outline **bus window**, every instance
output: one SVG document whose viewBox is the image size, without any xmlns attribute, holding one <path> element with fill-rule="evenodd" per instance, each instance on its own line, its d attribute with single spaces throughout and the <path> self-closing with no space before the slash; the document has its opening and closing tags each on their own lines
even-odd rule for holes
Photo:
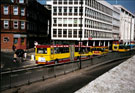
<svg viewBox="0 0 135 93">
<path fill-rule="evenodd" d="M 53 49 L 51 49 L 51 54 L 53 54 Z"/>
<path fill-rule="evenodd" d="M 40 54 L 47 54 L 47 48 L 37 48 L 37 53 Z"/>
<path fill-rule="evenodd" d="M 79 52 L 79 50 L 80 52 L 79 47 L 75 47 L 75 52 Z"/>
<path fill-rule="evenodd" d="M 55 54 L 60 53 L 60 50 L 57 46 L 55 49 L 54 47 L 54 52 Z"/>
</svg>

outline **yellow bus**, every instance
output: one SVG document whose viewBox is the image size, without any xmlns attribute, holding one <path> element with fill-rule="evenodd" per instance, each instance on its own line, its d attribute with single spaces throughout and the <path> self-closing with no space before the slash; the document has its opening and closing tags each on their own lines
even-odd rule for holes
<svg viewBox="0 0 135 93">
<path fill-rule="evenodd" d="M 90 48 L 89 46 L 85 47 L 87 46 L 81 46 L 81 50 L 84 52 L 80 52 L 80 46 L 76 45 L 37 45 L 35 51 L 35 58 L 36 64 L 53 64 L 66 62 L 75 61 L 79 59 L 81 56 L 81 59 L 85 59 L 90 58 L 88 57 L 92 55 L 93 54 L 89 51 L 87 51 L 91 49 Z"/>
<path fill-rule="evenodd" d="M 95 47 L 91 47 L 91 51 L 93 55 L 100 55 L 105 54 L 109 52 L 109 48 L 106 46 L 93 46 Z"/>
</svg>

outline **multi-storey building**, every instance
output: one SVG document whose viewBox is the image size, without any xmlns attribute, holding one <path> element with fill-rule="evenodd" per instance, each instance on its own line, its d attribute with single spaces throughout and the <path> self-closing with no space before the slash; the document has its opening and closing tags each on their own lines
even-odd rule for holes
<svg viewBox="0 0 135 93">
<path fill-rule="evenodd" d="M 34 47 L 34 42 L 35 40 L 39 42 L 40 43 L 47 42 L 49 37 L 48 38 L 50 27 L 50 26 L 48 27 L 49 23 L 50 25 L 50 11 L 46 10 L 44 6 L 39 4 L 36 0 L 1 0 L 1 49 L 4 50 L 11 50 L 13 45 L 15 45 L 17 49 L 24 49 L 32 47 Z"/>
<path fill-rule="evenodd" d="M 114 40 L 118 40 L 119 34 L 119 12 L 118 10 L 113 8 L 114 7 L 105 1 L 101 0 L 82 0 L 83 2 L 81 3 L 81 0 L 50 0 L 46 0 L 46 4 L 52 6 L 52 20 L 51 39 L 54 40 L 56 42 L 58 41 L 63 42 L 67 42 L 70 44 L 74 43 L 78 43 L 80 40 L 80 34 L 82 34 L 81 41 L 82 39 L 83 43 L 95 46 L 95 45 L 98 46 L 104 45 L 105 46 L 110 46 L 111 42 Z M 81 5 L 82 3 L 82 11 L 81 10 Z M 81 16 L 82 18 L 82 20 L 81 21 Z M 81 15 L 81 11 L 82 13 L 82 15 Z M 82 30 L 81 28 L 82 25 Z"/>
<path fill-rule="evenodd" d="M 114 41 L 118 41 L 120 38 L 119 34 L 120 32 L 120 10 L 117 8 L 113 6 L 113 21 L 112 19 L 113 29 L 112 27 Z"/>
<path fill-rule="evenodd" d="M 134 41 L 134 25 L 135 19 L 134 21 L 135 17 L 134 14 L 133 14 L 125 8 L 123 6 L 119 5 L 113 5 L 116 7 L 120 10 L 120 19 L 121 17 L 120 22 L 120 40 L 125 44 L 127 44 L 133 41 Z"/>
</svg>

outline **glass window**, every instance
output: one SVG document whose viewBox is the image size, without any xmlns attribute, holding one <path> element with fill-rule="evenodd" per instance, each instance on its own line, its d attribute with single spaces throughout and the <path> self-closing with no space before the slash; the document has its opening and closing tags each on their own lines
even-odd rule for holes
<svg viewBox="0 0 135 93">
<path fill-rule="evenodd" d="M 21 38 L 21 45 L 24 45 L 24 38 Z"/>
<path fill-rule="evenodd" d="M 9 21 L 8 20 L 4 20 L 4 29 L 8 29 L 9 27 Z"/>
<path fill-rule="evenodd" d="M 4 6 L 4 14 L 7 15 L 8 13 L 8 6 Z"/>
<path fill-rule="evenodd" d="M 68 8 L 64 7 L 64 13 L 67 13 L 67 9 Z"/>
<path fill-rule="evenodd" d="M 74 9 L 74 13 L 77 13 L 78 12 L 78 8 L 76 6 Z"/>
<path fill-rule="evenodd" d="M 18 15 L 18 6 L 14 6 L 14 12 L 13 10 L 14 14 L 14 15 Z"/>
<path fill-rule="evenodd" d="M 72 19 L 68 19 L 68 24 L 72 24 L 72 22 L 73 24 Z"/>
<path fill-rule="evenodd" d="M 72 37 L 72 30 L 70 28 L 68 31 L 68 37 Z"/>
<path fill-rule="evenodd" d="M 67 24 L 67 19 L 65 17 L 63 20 L 64 25 L 65 24 Z"/>
<path fill-rule="evenodd" d="M 37 48 L 37 53 L 40 54 L 47 54 L 47 48 Z"/>
<path fill-rule="evenodd" d="M 14 38 L 14 44 L 17 44 L 18 42 L 18 38 Z"/>
<path fill-rule="evenodd" d="M 53 37 L 57 37 L 57 29 L 53 29 Z"/>
<path fill-rule="evenodd" d="M 56 13 L 57 13 L 57 7 L 54 7 L 54 8 L 53 12 Z"/>
<path fill-rule="evenodd" d="M 58 37 L 62 37 L 62 29 L 58 29 Z"/>
<path fill-rule="evenodd" d="M 21 8 L 21 16 L 24 16 L 25 14 L 25 8 Z"/>
<path fill-rule="evenodd" d="M 63 37 L 67 37 L 67 29 L 64 29 L 63 32 Z"/>
<path fill-rule="evenodd" d="M 3 40 L 5 42 L 9 42 L 9 37 L 4 37 Z"/>
<path fill-rule="evenodd" d="M 19 0 L 19 3 L 24 3 L 24 0 Z"/>
<path fill-rule="evenodd" d="M 23 21 L 21 21 L 21 29 L 25 29 L 25 22 Z"/>
<path fill-rule="evenodd" d="M 54 18 L 54 24 L 57 24 L 57 20 L 58 19 Z"/>
<path fill-rule="evenodd" d="M 59 13 L 62 13 L 62 7 L 59 7 Z"/>
<path fill-rule="evenodd" d="M 14 21 L 13 26 L 14 24 L 14 29 L 18 29 L 18 21 Z"/>
<path fill-rule="evenodd" d="M 74 24 L 77 24 L 77 19 L 74 19 Z"/>
<path fill-rule="evenodd" d="M 69 13 L 72 13 L 72 7 L 69 7 Z"/>
<path fill-rule="evenodd" d="M 62 18 L 58 18 L 58 24 L 62 24 Z"/>
<path fill-rule="evenodd" d="M 11 2 L 14 2 L 14 0 L 11 0 Z"/>
</svg>

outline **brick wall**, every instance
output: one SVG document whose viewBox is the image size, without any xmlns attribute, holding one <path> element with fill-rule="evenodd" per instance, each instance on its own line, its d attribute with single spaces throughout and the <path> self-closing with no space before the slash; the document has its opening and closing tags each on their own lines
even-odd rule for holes
<svg viewBox="0 0 135 93">
<path fill-rule="evenodd" d="M 6 50 L 7 49 L 8 50 L 12 50 L 13 40 L 13 34 L 9 33 L 11 34 L 2 34 L 1 32 L 1 49 Z M 6 37 L 10 40 L 8 41 L 4 41 L 5 36 Z"/>
</svg>

